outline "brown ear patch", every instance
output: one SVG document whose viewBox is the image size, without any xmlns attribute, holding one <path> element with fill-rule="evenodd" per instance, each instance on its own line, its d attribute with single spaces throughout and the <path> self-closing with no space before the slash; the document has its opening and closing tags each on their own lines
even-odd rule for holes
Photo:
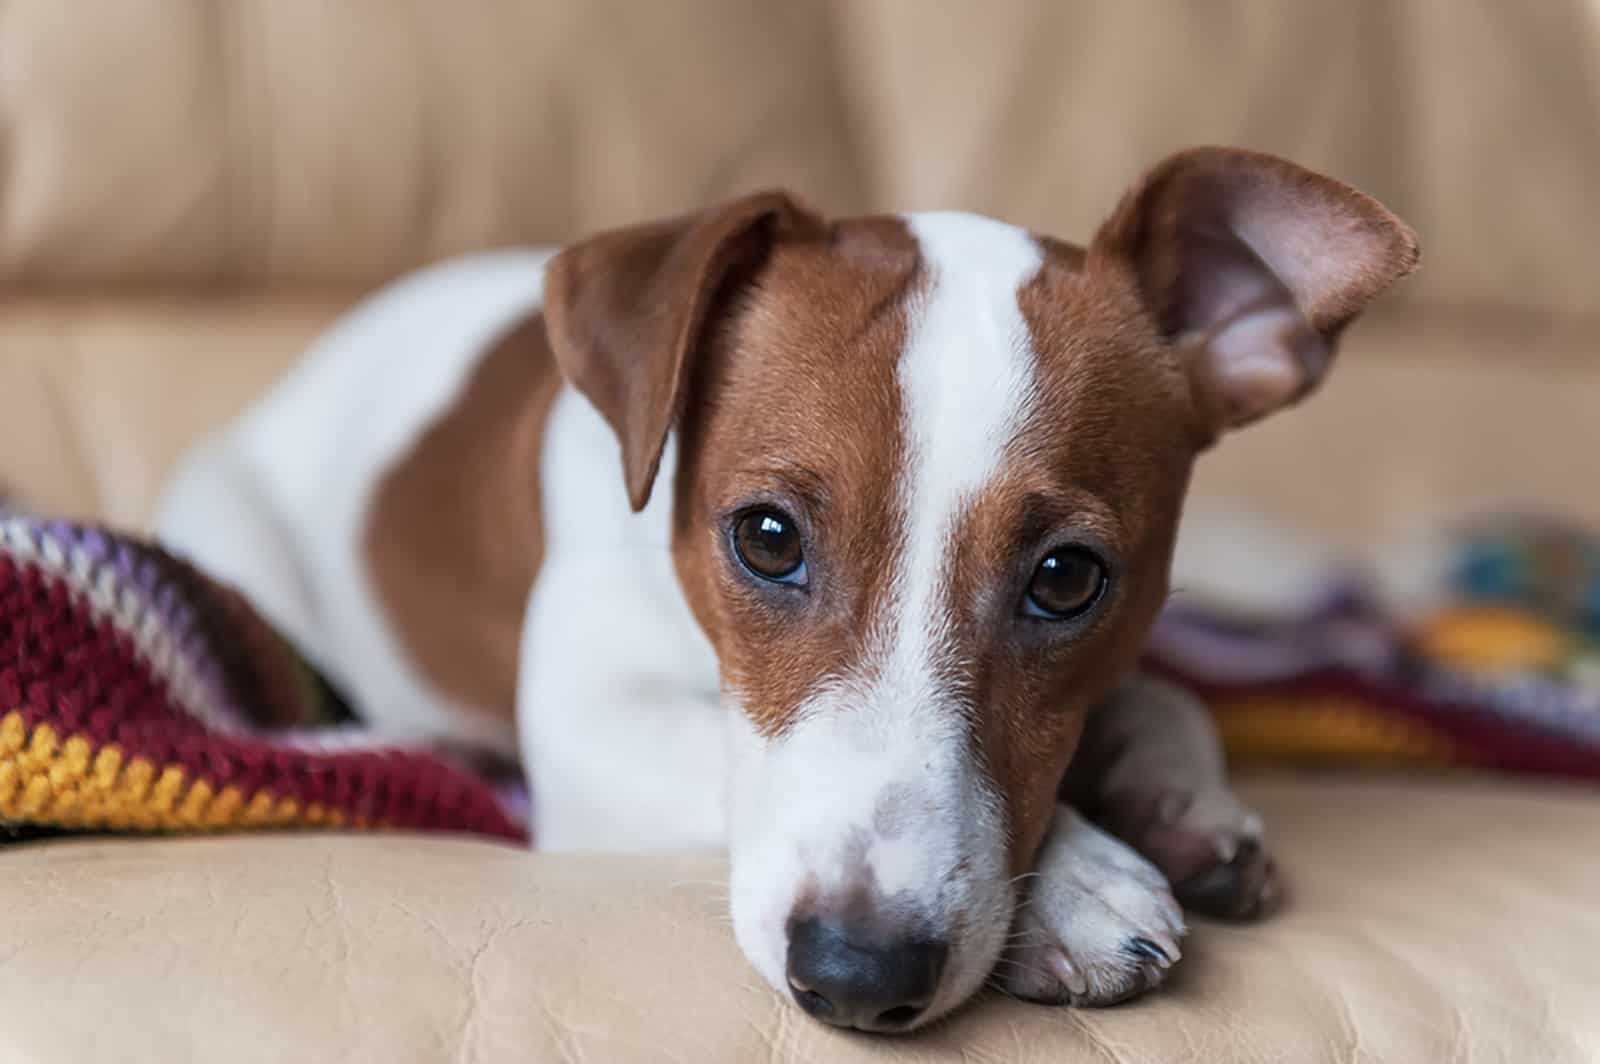
<svg viewBox="0 0 1600 1064">
<path fill-rule="evenodd" d="M 641 510 L 648 500 L 668 433 L 684 401 L 684 389 L 713 307 L 731 274 L 758 261 L 775 239 L 820 231 L 822 221 L 781 192 L 762 192 L 681 217 L 602 233 L 565 249 L 552 260 L 546 274 L 545 306 L 554 357 L 567 379 L 596 406 L 620 441 L 627 489 L 633 509 Z"/>
<path fill-rule="evenodd" d="M 1089 266 L 1103 270 L 1130 269 L 1141 297 L 1165 338 L 1190 352 L 1197 395 L 1217 430 L 1242 425 L 1300 397 L 1322 380 L 1341 330 L 1373 299 L 1415 268 L 1419 255 L 1416 235 L 1380 203 L 1355 189 L 1272 156 L 1237 149 L 1199 148 L 1177 154 L 1151 170 L 1127 195 L 1090 245 Z"/>
<path fill-rule="evenodd" d="M 511 330 L 483 356 L 453 404 L 425 432 L 377 485 L 365 530 L 367 573 L 393 633 L 432 686 L 457 702 L 509 722 L 514 716 L 521 628 L 527 600 L 544 551 L 540 513 L 540 455 L 544 426 L 561 382 L 540 315 L 534 315 Z"/>
</svg>

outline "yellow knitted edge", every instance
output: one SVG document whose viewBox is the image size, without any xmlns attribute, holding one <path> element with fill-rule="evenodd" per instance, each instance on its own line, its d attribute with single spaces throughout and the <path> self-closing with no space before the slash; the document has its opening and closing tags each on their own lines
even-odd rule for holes
<svg viewBox="0 0 1600 1064">
<path fill-rule="evenodd" d="M 1540 669 L 1553 667 L 1578 650 L 1580 642 L 1574 633 L 1558 625 L 1516 609 L 1491 606 L 1474 606 L 1443 611 L 1423 624 L 1416 635 L 1420 650 L 1433 660 L 1463 668 L 1493 672 L 1517 669 Z"/>
<path fill-rule="evenodd" d="M 1231 759 L 1254 761 L 1310 760 L 1375 765 L 1416 764 L 1457 765 L 1471 760 L 1450 738 L 1416 721 L 1374 707 L 1358 699 L 1344 696 L 1245 696 L 1223 700 L 1214 709 L 1225 750 Z"/>
<path fill-rule="evenodd" d="M 88 738 L 75 734 L 62 739 L 52 724 L 41 723 L 30 731 L 20 710 L 0 717 L 0 819 L 75 829 L 194 831 L 246 828 L 370 826 L 364 817 L 350 822 L 342 811 L 315 802 L 303 807 L 293 797 L 278 797 L 264 789 L 247 798 L 232 784 L 217 791 L 177 763 L 159 767 L 144 757 L 127 758 L 115 743 L 95 749 Z M 1236 697 L 1216 706 L 1219 728 L 1228 756 L 1239 760 L 1272 761 L 1316 759 L 1375 764 L 1461 764 L 1465 755 L 1447 738 L 1419 724 L 1346 697 Z"/>
<path fill-rule="evenodd" d="M 345 813 L 314 802 L 304 807 L 293 797 L 278 797 L 263 789 L 247 798 L 232 784 L 216 792 L 204 779 L 192 779 L 183 765 L 171 764 L 159 767 L 144 757 L 127 758 L 115 743 L 96 749 L 88 738 L 75 734 L 62 739 L 55 727 L 43 722 L 29 732 L 22 712 L 13 710 L 0 719 L 0 819 L 66 828 L 161 831 L 196 831 L 242 828 L 273 828 L 347 825 Z"/>
</svg>

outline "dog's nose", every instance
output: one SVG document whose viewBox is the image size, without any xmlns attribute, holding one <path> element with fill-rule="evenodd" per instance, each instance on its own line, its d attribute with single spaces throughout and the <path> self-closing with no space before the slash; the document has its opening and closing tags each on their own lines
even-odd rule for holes
<svg viewBox="0 0 1600 1064">
<path fill-rule="evenodd" d="M 946 943 L 905 937 L 884 943 L 835 921 L 812 917 L 791 922 L 787 959 L 787 975 L 793 997 L 809 1014 L 832 1025 L 875 1031 L 903 1030 L 921 1015 L 935 995 L 948 950 Z"/>
</svg>

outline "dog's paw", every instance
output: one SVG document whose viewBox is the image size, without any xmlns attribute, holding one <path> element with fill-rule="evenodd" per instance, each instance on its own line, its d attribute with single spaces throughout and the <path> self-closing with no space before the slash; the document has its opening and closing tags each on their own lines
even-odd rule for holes
<svg viewBox="0 0 1600 1064">
<path fill-rule="evenodd" d="M 1281 895 L 1275 866 L 1263 842 L 1261 818 L 1241 805 L 1227 788 L 1215 788 L 1197 793 L 1173 790 L 1122 804 L 1135 815 L 1117 817 L 1109 826 L 1153 861 L 1169 879 L 1179 900 L 1188 908 L 1211 917 L 1238 920 L 1255 920 L 1270 912 Z"/>
<path fill-rule="evenodd" d="M 1061 806 L 1029 881 L 1027 899 L 1019 906 L 1011 943 L 996 969 L 995 981 L 1001 990 L 1023 999 L 1076 1006 L 1113 1005 L 1159 985 L 1180 955 L 1179 943 L 1185 931 L 1182 913 L 1160 871 L 1125 844 L 1095 827 L 1068 807 Z"/>
</svg>

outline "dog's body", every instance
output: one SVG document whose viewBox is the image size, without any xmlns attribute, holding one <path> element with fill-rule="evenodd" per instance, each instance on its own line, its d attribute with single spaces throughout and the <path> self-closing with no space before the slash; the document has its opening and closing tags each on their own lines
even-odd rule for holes
<svg viewBox="0 0 1600 1064">
<path fill-rule="evenodd" d="M 948 1011 L 981 985 L 1013 932 L 998 982 L 1028 997 L 1111 1002 L 1160 981 L 1183 930 L 1166 879 L 1191 903 L 1238 916 L 1258 910 L 1272 888 L 1257 822 L 1227 792 L 1214 737 L 1186 698 L 1128 672 L 1161 599 L 1190 460 L 1217 431 L 1263 414 L 1315 384 L 1340 326 L 1415 259 L 1409 233 L 1366 197 L 1263 156 L 1203 151 L 1171 161 L 1128 200 L 1087 252 L 971 215 L 924 215 L 824 223 L 779 195 L 756 196 L 676 221 L 603 235 L 560 254 L 502 253 L 440 266 L 393 286 L 332 330 L 284 383 L 225 437 L 194 453 L 169 492 L 161 520 L 166 541 L 245 589 L 376 725 L 405 736 L 520 754 L 535 791 L 535 837 L 543 849 L 732 849 L 734 926 L 753 965 L 817 1016 L 846 1025 L 899 1030 Z M 1304 209 L 1332 249 L 1310 249 L 1284 213 Z"/>
<path fill-rule="evenodd" d="M 618 445 L 591 403 L 559 382 L 539 317 L 547 250 L 476 255 L 420 271 L 374 297 L 321 338 L 296 369 L 222 440 L 196 451 L 169 488 L 160 519 L 161 536 L 211 572 L 240 585 L 376 726 L 398 737 L 537 757 L 539 848 L 632 851 L 718 849 L 725 843 L 722 808 L 700 780 L 719 779 L 724 758 L 716 657 L 688 610 L 668 553 L 670 498 L 664 493 L 635 515 L 616 475 Z M 437 436 L 451 423 L 468 427 L 465 455 Z M 572 733 L 519 744 L 518 717 L 524 729 Z M 582 801 L 620 808 L 614 815 L 563 808 Z M 583 707 L 536 720 L 534 706 Z M 615 777 L 592 772 L 601 764 L 627 768 Z M 624 572 L 614 565 L 619 554 L 634 564 Z M 449 468 L 430 468 L 442 449 Z M 676 693 L 682 707 L 661 704 Z"/>
</svg>

